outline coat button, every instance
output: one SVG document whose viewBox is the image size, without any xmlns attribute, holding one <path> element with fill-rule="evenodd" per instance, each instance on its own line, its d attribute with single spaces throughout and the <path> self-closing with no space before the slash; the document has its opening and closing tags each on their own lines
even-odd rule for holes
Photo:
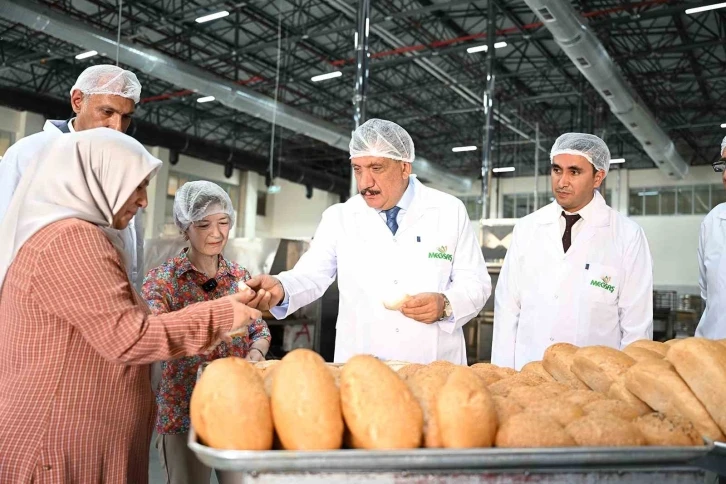
<svg viewBox="0 0 726 484">
<path fill-rule="evenodd" d="M 394 330 L 398 333 L 399 332 L 399 328 L 397 328 Z"/>
<path fill-rule="evenodd" d="M 550 338 L 550 341 L 553 342 L 554 340 L 554 338 Z"/>
<path fill-rule="evenodd" d="M 43 465 L 43 470 L 48 471 L 52 470 L 52 466 L 50 465 Z"/>
<path fill-rule="evenodd" d="M 396 280 L 394 280 L 393 283 L 396 284 L 399 282 Z"/>
<path fill-rule="evenodd" d="M 557 299 L 558 299 L 558 295 L 555 295 L 554 298 Z"/>
</svg>

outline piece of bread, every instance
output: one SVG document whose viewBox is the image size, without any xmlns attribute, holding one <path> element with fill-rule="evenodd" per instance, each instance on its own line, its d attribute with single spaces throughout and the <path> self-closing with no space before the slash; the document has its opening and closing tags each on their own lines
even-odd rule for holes
<svg viewBox="0 0 726 484">
<path fill-rule="evenodd" d="M 622 374 L 631 366 L 635 364 L 635 360 L 621 351 L 605 346 L 591 346 L 578 349 L 573 358 L 571 368 L 572 372 L 591 389 L 605 394 L 614 380 Z"/>
<path fill-rule="evenodd" d="M 626 348 L 640 348 L 655 352 L 661 355 L 661 357 L 665 357 L 669 349 L 669 347 L 665 343 L 644 339 L 638 340 L 628 345 Z"/>
<path fill-rule="evenodd" d="M 469 368 L 478 376 L 482 379 L 486 386 L 488 386 L 502 379 L 501 375 L 496 369 L 492 368 L 479 367 L 473 366 Z"/>
<path fill-rule="evenodd" d="M 688 338 L 672 345 L 669 350 L 666 359 L 674 366 L 676 371 L 703 405 L 722 431 L 726 434 L 726 347 L 714 341 L 701 338 Z"/>
<path fill-rule="evenodd" d="M 435 368 L 446 371 L 447 374 L 454 370 L 458 366 L 446 360 L 437 360 L 430 363 L 426 366 L 431 368 Z"/>
<path fill-rule="evenodd" d="M 726 347 L 726 339 L 717 339 L 719 340 L 714 340 L 718 343 Z M 678 340 L 673 340 L 676 341 L 680 341 Z"/>
<path fill-rule="evenodd" d="M 358 355 L 351 358 L 343 368 L 340 383 L 341 400 L 344 419 L 351 436 L 350 442 L 354 448 L 373 449 L 386 449 L 415 448 L 420 446 L 423 427 L 423 414 L 421 408 L 404 381 L 384 363 L 370 355 Z"/>
<path fill-rule="evenodd" d="M 541 377 L 546 381 L 551 382 L 555 381 L 554 377 L 547 372 L 544 367 L 541 361 L 533 361 L 524 365 L 521 370 L 521 373 L 526 373 L 530 372 L 536 374 Z"/>
<path fill-rule="evenodd" d="M 271 406 L 274 425 L 283 449 L 288 450 L 329 450 L 341 448 L 344 426 L 340 401 L 340 393 L 333 376 L 320 355 L 308 349 L 295 349 L 286 355 L 276 368 L 271 397 Z"/>
<path fill-rule="evenodd" d="M 621 375 L 611 386 L 607 394 L 608 398 L 622 401 L 630 405 L 630 407 L 637 411 L 639 415 L 644 415 L 653 412 L 653 409 L 627 389 L 625 382 L 625 375 Z"/>
<path fill-rule="evenodd" d="M 567 425 L 565 429 L 570 436 L 581 446 L 594 447 L 608 447 L 615 446 L 624 447 L 641 446 L 646 445 L 646 440 L 641 434 L 636 426 L 632 423 L 611 415 L 597 413 L 588 415 L 574 421 Z"/>
<path fill-rule="evenodd" d="M 409 362 L 398 360 L 384 360 L 384 362 L 388 367 L 397 372 L 398 371 L 404 367 L 409 365 L 411 363 Z"/>
<path fill-rule="evenodd" d="M 488 388 L 492 395 L 507 396 L 512 389 L 521 386 L 536 386 L 545 382 L 542 378 L 532 373 L 520 373 L 503 379 L 491 384 Z"/>
<path fill-rule="evenodd" d="M 271 450 L 273 442 L 273 423 L 269 399 L 265 392 L 263 382 L 254 366 L 239 357 L 228 357 L 215 360 L 206 366 L 193 391 L 190 404 L 190 416 L 192 425 L 203 444 L 218 449 L 243 450 Z"/>
<path fill-rule="evenodd" d="M 669 347 L 676 342 L 680 340 L 681 339 L 674 339 L 666 341 L 665 340 L 664 345 L 665 345 Z"/>
<path fill-rule="evenodd" d="M 577 445 L 574 440 L 557 421 L 546 416 L 524 412 L 512 416 L 503 423 L 497 433 L 495 443 L 497 447 L 508 448 L 534 448 L 557 447 L 569 447 Z"/>
<path fill-rule="evenodd" d="M 448 377 L 446 383 L 437 395 L 436 404 L 436 409 L 442 443 L 445 448 L 466 448 L 489 447 L 493 445 L 496 434 L 498 421 L 497 414 L 492 397 L 479 377 L 469 368 L 460 366 L 455 368 Z M 461 417 L 467 415 L 466 419 Z"/>
<path fill-rule="evenodd" d="M 628 346 L 629 347 L 624 348 L 623 352 L 632 358 L 637 361 L 641 361 L 647 359 L 662 359 L 663 357 L 661 354 L 644 348 Z"/>
<path fill-rule="evenodd" d="M 507 398 L 515 402 L 522 407 L 526 407 L 541 400 L 545 400 L 560 395 L 569 391 L 569 387 L 558 382 L 549 382 L 534 386 L 522 386 L 511 389 Z"/>
<path fill-rule="evenodd" d="M 406 365 L 397 370 L 398 375 L 402 378 L 406 379 L 414 374 L 420 369 L 426 366 L 421 364 L 415 363 L 410 364 Z"/>
<path fill-rule="evenodd" d="M 584 412 L 588 415 L 593 414 L 601 414 L 612 415 L 627 421 L 631 421 L 640 416 L 639 411 L 634 408 L 629 404 L 617 399 L 606 399 L 591 402 L 583 407 Z"/>
<path fill-rule="evenodd" d="M 578 347 L 568 343 L 556 343 L 547 348 L 542 359 L 543 368 L 556 380 L 567 385 L 574 389 L 588 389 L 587 385 L 580 380 L 571 370 L 571 366 Z"/>
<path fill-rule="evenodd" d="M 568 401 L 560 396 L 538 401 L 526 407 L 523 412 L 549 417 L 553 419 L 563 426 L 567 425 L 573 421 L 586 415 L 581 407 Z"/>
<path fill-rule="evenodd" d="M 492 398 L 497 415 L 499 427 L 508 419 L 517 414 L 523 412 L 523 407 L 522 407 L 514 401 L 508 398 L 500 396 L 492 396 Z"/>
<path fill-rule="evenodd" d="M 639 362 L 628 370 L 625 375 L 625 382 L 627 389 L 654 409 L 667 415 L 679 415 L 691 421 L 701 435 L 715 441 L 722 441 L 724 436 L 719 427 L 709 414 L 704 406 L 696 397 L 668 361 L 652 359 Z"/>
<path fill-rule="evenodd" d="M 569 402 L 583 407 L 592 402 L 605 399 L 606 397 L 601 393 L 590 390 L 572 390 L 560 396 Z"/>
<path fill-rule="evenodd" d="M 329 372 L 333 377 L 336 385 L 338 388 L 340 385 L 340 378 L 342 373 L 342 369 L 343 368 L 334 366 L 326 365 Z"/>
<path fill-rule="evenodd" d="M 423 446 L 429 448 L 438 448 L 443 446 L 436 408 L 436 402 L 437 396 L 442 390 L 448 378 L 448 373 L 439 368 L 427 366 L 418 370 L 417 372 L 406 379 L 407 384 L 419 405 L 423 413 L 424 422 L 423 425 Z"/>
<path fill-rule="evenodd" d="M 411 296 L 407 294 L 395 294 L 387 297 L 383 300 L 383 304 L 386 309 L 399 312 L 404 303 L 411 299 Z"/>
<path fill-rule="evenodd" d="M 676 415 L 667 416 L 662 413 L 654 412 L 639 417 L 632 422 L 644 437 L 648 445 L 655 446 L 697 446 L 704 445 L 704 441 L 700 436 L 691 422 L 684 418 Z"/>
</svg>

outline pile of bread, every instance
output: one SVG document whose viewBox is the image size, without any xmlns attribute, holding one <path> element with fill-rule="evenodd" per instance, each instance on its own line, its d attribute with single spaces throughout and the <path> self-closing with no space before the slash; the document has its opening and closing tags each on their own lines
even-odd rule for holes
<svg viewBox="0 0 726 484">
<path fill-rule="evenodd" d="M 695 338 L 665 342 L 637 341 L 621 351 L 601 346 L 579 348 L 562 342 L 548 348 L 542 361 L 528 363 L 520 372 L 483 363 L 464 368 L 441 360 L 427 365 L 383 362 L 369 355 L 358 355 L 343 365 L 327 365 L 317 353 L 302 349 L 291 352 L 280 361 L 268 361 L 256 366 L 236 357 L 217 360 L 207 366 L 194 390 L 190 410 L 192 424 L 201 442 L 213 448 L 245 450 L 327 450 L 344 448 L 379 449 L 502 447 L 639 446 L 644 445 L 677 446 L 704 445 L 704 439 L 724 440 L 726 421 L 726 343 Z"/>
</svg>

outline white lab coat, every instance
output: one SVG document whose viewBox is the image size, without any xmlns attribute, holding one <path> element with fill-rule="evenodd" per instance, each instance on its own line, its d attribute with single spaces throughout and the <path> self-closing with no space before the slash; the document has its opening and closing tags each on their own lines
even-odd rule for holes
<svg viewBox="0 0 726 484">
<path fill-rule="evenodd" d="M 0 161 L 0 221 L 1 223 L 6 213 L 13 195 L 23 174 L 32 160 L 37 157 L 47 144 L 54 138 L 63 134 L 65 121 L 47 120 L 42 131 L 21 139 L 8 148 Z M 143 268 L 143 229 L 141 225 L 141 218 L 138 214 L 130 223 L 128 227 L 121 232 L 127 259 L 130 263 L 127 272 L 132 283 L 138 290 L 144 277 Z"/>
<path fill-rule="evenodd" d="M 696 336 L 711 339 L 721 339 L 726 338 L 726 281 L 726 257 L 723 256 L 726 238 L 726 202 L 715 207 L 705 218 L 701 225 L 698 251 L 699 273 L 699 284 L 702 299 L 706 302 L 706 306 L 696 330 Z"/>
<path fill-rule="evenodd" d="M 519 369 L 528 362 L 541 360 L 547 347 L 558 342 L 565 342 L 580 346 L 603 345 L 619 349 L 636 340 L 652 338 L 652 259 L 645 234 L 637 224 L 607 206 L 601 195 L 596 191 L 592 210 L 566 255 L 563 250 L 559 219 L 563 209 L 555 202 L 520 220 L 517 224 L 496 286 L 492 358 L 492 364 Z"/>
<path fill-rule="evenodd" d="M 279 275 L 289 299 L 287 310 L 273 307 L 273 315 L 282 318 L 321 297 L 337 275 L 340 297 L 334 361 L 343 363 L 356 354 L 372 354 L 380 358 L 426 363 L 436 360 L 447 360 L 457 364 L 466 364 L 465 342 L 462 327 L 480 312 L 491 293 L 491 283 L 481 251 L 463 203 L 452 196 L 424 186 L 413 176 L 415 196 L 394 237 L 375 209 L 369 208 L 359 194 L 342 204 L 336 204 L 325 211 L 309 250 L 304 254 L 294 268 Z M 453 310 L 453 320 L 431 324 L 421 323 L 385 308 L 382 303 L 389 295 L 403 293 L 413 295 L 424 292 L 437 292 L 447 295 Z M 435 254 L 451 254 L 450 260 Z"/>
</svg>

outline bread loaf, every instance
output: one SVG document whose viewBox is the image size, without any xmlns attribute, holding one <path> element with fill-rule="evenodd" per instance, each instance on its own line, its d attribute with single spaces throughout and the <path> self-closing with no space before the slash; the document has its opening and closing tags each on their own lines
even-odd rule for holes
<svg viewBox="0 0 726 484">
<path fill-rule="evenodd" d="M 481 379 L 471 370 L 465 367 L 457 367 L 451 373 L 436 399 L 436 409 L 443 446 L 447 448 L 466 448 L 489 447 L 493 445 L 497 429 L 497 415 L 492 398 Z"/>
<path fill-rule="evenodd" d="M 524 409 L 524 413 L 534 414 L 547 417 L 553 419 L 563 426 L 565 426 L 571 422 L 585 415 L 583 409 L 579 406 L 568 401 L 560 396 L 536 402 L 528 406 Z"/>
<path fill-rule="evenodd" d="M 340 385 L 342 409 L 345 422 L 351 434 L 351 443 L 355 448 L 372 449 L 419 448 L 422 439 L 423 419 L 422 410 L 404 381 L 391 369 L 373 356 L 365 355 L 357 355 L 350 359 L 343 368 Z"/>
<path fill-rule="evenodd" d="M 334 378 L 321 356 L 309 349 L 296 349 L 286 355 L 276 368 L 271 397 L 272 416 L 276 431 L 283 448 L 287 450 L 328 450 L 341 448 L 342 444 L 344 426 L 340 402 L 340 394 Z"/>
<path fill-rule="evenodd" d="M 554 377 L 547 372 L 544 367 L 541 361 L 534 361 L 524 365 L 521 370 L 522 373 L 526 373 L 530 372 L 542 377 L 545 381 L 549 382 L 553 382 L 555 381 Z"/>
<path fill-rule="evenodd" d="M 632 422 L 644 437 L 648 445 L 655 446 L 693 446 L 704 445 L 703 439 L 701 438 L 691 422 L 684 418 L 676 415 L 667 416 L 661 413 L 650 413 L 639 417 Z"/>
<path fill-rule="evenodd" d="M 665 357 L 669 347 L 664 343 L 650 340 L 642 339 L 643 340 L 638 340 L 628 345 L 626 348 L 640 348 L 655 352 L 661 355 L 661 357 Z"/>
<path fill-rule="evenodd" d="M 688 338 L 672 345 L 669 350 L 666 359 L 674 366 L 676 371 L 703 405 L 722 431 L 726 434 L 726 347 L 714 341 L 701 338 Z"/>
<path fill-rule="evenodd" d="M 591 346 L 578 349 L 574 356 L 571 368 L 572 372 L 591 389 L 603 393 L 607 392 L 613 381 L 635 363 L 634 359 L 622 352 L 613 348 L 602 346 Z"/>
<path fill-rule="evenodd" d="M 628 404 L 641 415 L 652 413 L 653 409 L 627 389 L 625 382 L 625 375 L 621 375 L 611 386 L 608 392 L 607 396 L 612 399 L 620 400 Z"/>
<path fill-rule="evenodd" d="M 473 366 L 469 368 L 478 376 L 482 379 L 486 386 L 488 386 L 502 379 L 501 375 L 496 369 Z"/>
<path fill-rule="evenodd" d="M 195 386 L 190 403 L 190 413 L 191 423 L 203 444 L 219 449 L 244 450 L 268 450 L 272 448 L 273 434 L 273 424 L 269 400 L 265 392 L 262 380 L 254 366 L 243 359 L 234 356 L 213 361 L 205 369 Z"/>
<path fill-rule="evenodd" d="M 642 446 L 647 443 L 635 425 L 612 415 L 598 414 L 591 414 L 570 423 L 565 429 L 570 436 L 581 446 L 596 447 L 606 447 L 617 446 L 621 447 Z"/>
<path fill-rule="evenodd" d="M 532 373 L 527 373 L 523 374 L 521 373 L 502 379 L 488 386 L 488 390 L 494 395 L 507 396 L 512 389 L 521 386 L 535 386 L 544 382 L 542 378 Z"/>
<path fill-rule="evenodd" d="M 410 364 L 406 365 L 401 368 L 397 370 L 398 375 L 402 378 L 406 379 L 414 374 L 420 369 L 426 366 L 421 364 L 415 363 Z"/>
<path fill-rule="evenodd" d="M 447 372 L 439 368 L 427 366 L 420 369 L 414 374 L 407 378 L 406 382 L 411 391 L 423 412 L 424 423 L 423 426 L 423 446 L 429 448 L 438 448 L 443 446 L 438 419 L 438 415 L 436 411 L 436 400 L 437 396 L 442 390 L 447 380 L 448 376 Z"/>
<path fill-rule="evenodd" d="M 662 359 L 663 357 L 661 354 L 644 348 L 628 346 L 622 352 L 626 354 L 632 358 L 637 361 L 641 361 L 647 359 Z"/>
<path fill-rule="evenodd" d="M 691 421 L 701 435 L 712 440 L 722 440 L 724 436 L 715 422 L 668 361 L 655 359 L 638 362 L 625 373 L 625 381 L 627 389 L 654 409 L 667 415 L 679 415 Z"/>
<path fill-rule="evenodd" d="M 496 446 L 506 448 L 533 448 L 556 447 L 568 447 L 576 445 L 574 440 L 564 429 L 561 425 L 551 418 L 545 416 L 529 413 L 520 413 L 512 416 L 503 423 L 496 436 Z"/>
<path fill-rule="evenodd" d="M 590 390 L 572 390 L 560 396 L 569 402 L 583 407 L 588 404 L 594 401 L 601 400 L 607 398 L 601 393 Z"/>
<path fill-rule="evenodd" d="M 548 399 L 560 395 L 569 391 L 569 387 L 558 382 L 549 382 L 535 386 L 523 386 L 512 388 L 507 397 L 521 406 L 526 407 L 538 401 Z"/>
<path fill-rule="evenodd" d="M 630 405 L 620 400 L 614 399 L 606 399 L 591 402 L 583 407 L 584 412 L 588 415 L 593 414 L 600 414 L 611 415 L 627 421 L 631 421 L 640 416 L 640 412 Z"/>
<path fill-rule="evenodd" d="M 542 361 L 544 369 L 558 381 L 568 385 L 574 389 L 585 389 L 589 388 L 571 371 L 571 366 L 578 347 L 568 343 L 557 343 L 547 348 L 544 354 Z"/>
<path fill-rule="evenodd" d="M 497 396 L 492 396 L 493 401 L 497 415 L 499 428 L 507 420 L 513 416 L 523 411 L 523 408 L 514 401 L 505 397 Z"/>
</svg>

